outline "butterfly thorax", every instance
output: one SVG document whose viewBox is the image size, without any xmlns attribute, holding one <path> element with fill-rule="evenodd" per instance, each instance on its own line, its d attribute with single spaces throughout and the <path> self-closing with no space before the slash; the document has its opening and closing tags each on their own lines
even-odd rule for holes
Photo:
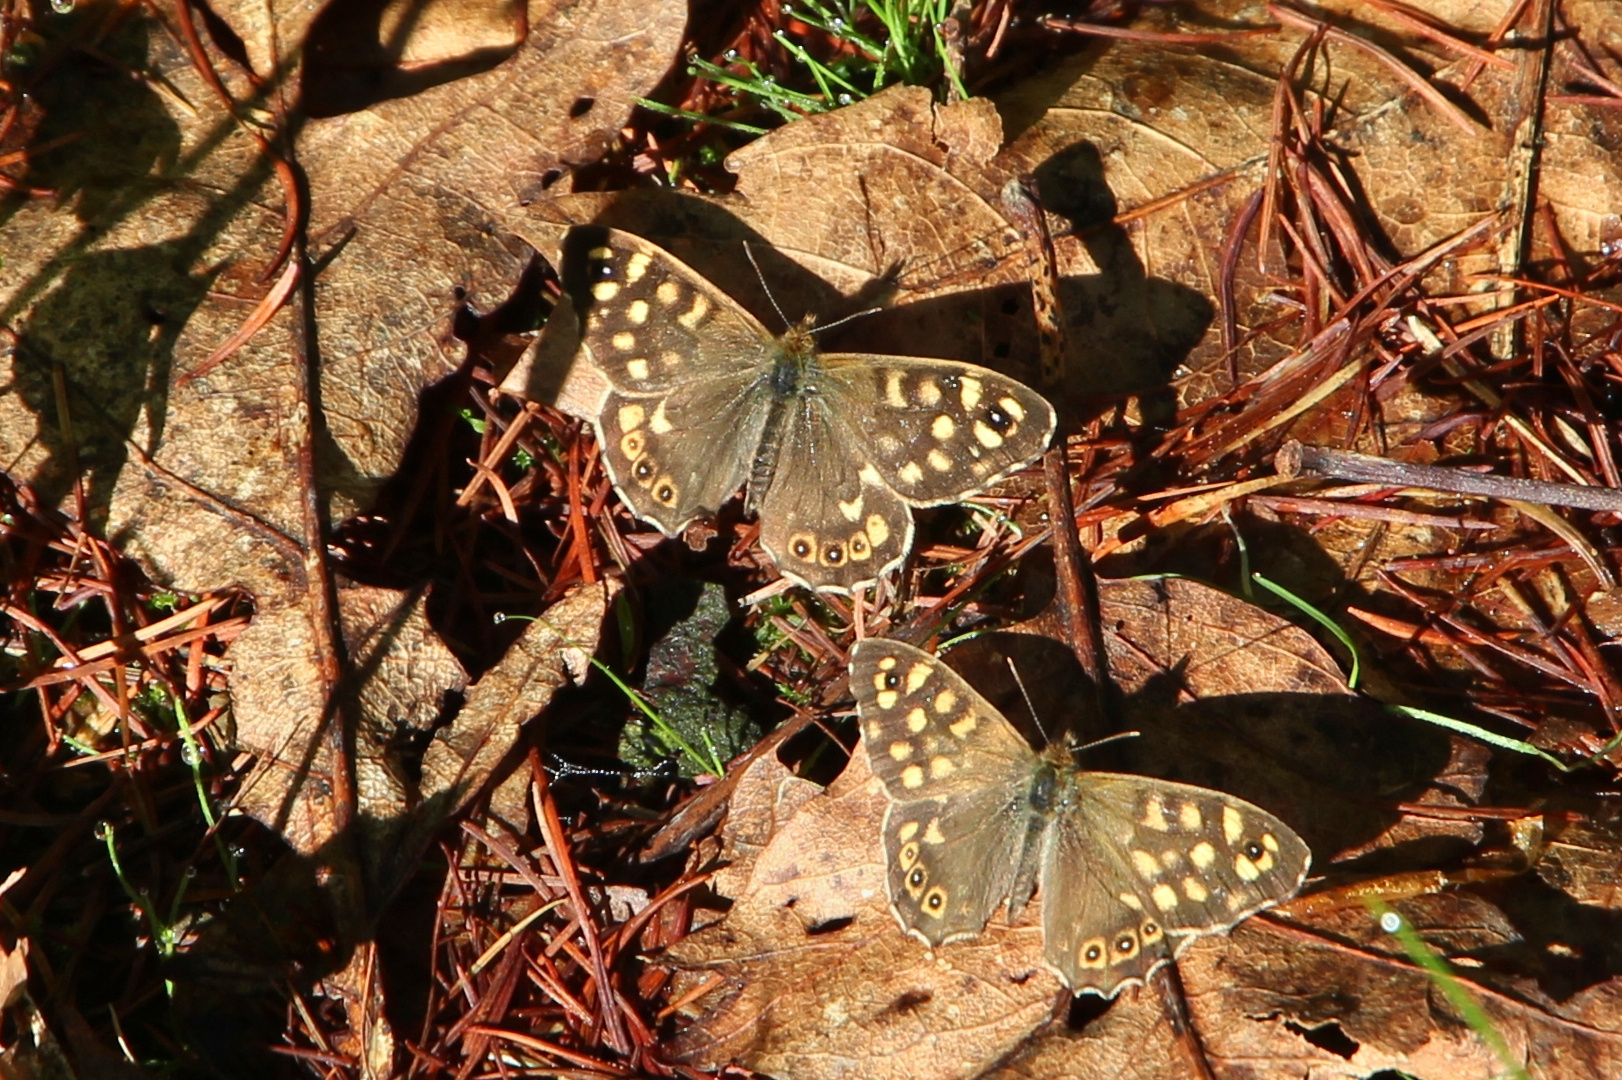
<svg viewBox="0 0 1622 1080">
<path fill-rule="evenodd" d="M 765 378 L 770 390 L 771 405 L 749 473 L 745 497 L 745 511 L 756 512 L 775 475 L 785 428 L 792 410 L 803 406 L 806 400 L 820 394 L 814 375 L 817 369 L 817 354 L 812 335 L 813 317 L 808 315 L 798 324 L 788 329 L 773 345 L 773 363 Z"/>
</svg>

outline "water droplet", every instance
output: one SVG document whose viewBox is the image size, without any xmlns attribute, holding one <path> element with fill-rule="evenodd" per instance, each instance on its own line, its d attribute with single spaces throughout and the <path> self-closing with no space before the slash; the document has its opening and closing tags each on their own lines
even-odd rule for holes
<svg viewBox="0 0 1622 1080">
<path fill-rule="evenodd" d="M 1380 926 L 1383 931 L 1387 933 L 1395 933 L 1402 928 L 1402 917 L 1396 913 L 1388 911 L 1380 916 Z"/>
<path fill-rule="evenodd" d="M 186 743 L 182 745 L 181 756 L 183 761 L 189 766 L 193 766 L 198 765 L 201 757 L 198 749 L 195 744 Z"/>
<path fill-rule="evenodd" d="M 736 62 L 740 55 L 737 49 L 733 48 L 727 50 L 723 55 L 723 59 L 727 62 Z"/>
<path fill-rule="evenodd" d="M 67 14 L 72 12 L 74 8 L 74 0 L 51 0 L 51 4 L 52 10 L 59 14 Z"/>
<path fill-rule="evenodd" d="M 836 100 L 839 106 L 844 106 L 851 104 L 854 98 L 848 93 L 842 92 L 837 95 Z"/>
<path fill-rule="evenodd" d="M 828 28 L 836 34 L 842 32 L 845 27 L 845 21 L 839 17 L 833 17 L 828 24 Z"/>
</svg>

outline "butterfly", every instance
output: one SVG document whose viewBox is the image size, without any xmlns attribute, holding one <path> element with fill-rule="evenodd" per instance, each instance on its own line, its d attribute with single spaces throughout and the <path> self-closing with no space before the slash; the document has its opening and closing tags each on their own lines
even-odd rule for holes
<svg viewBox="0 0 1622 1080">
<path fill-rule="evenodd" d="M 1054 409 L 1035 391 L 990 369 L 952 360 L 817 351 L 809 318 L 776 336 L 734 300 L 665 250 L 631 233 L 599 226 L 576 226 L 565 237 L 561 261 L 564 295 L 538 343 L 555 356 L 566 352 L 575 363 L 558 404 L 592 423 L 613 488 L 634 514 L 672 537 L 743 489 L 746 511 L 759 516 L 761 545 L 785 577 L 810 589 L 849 594 L 903 563 L 915 535 L 911 509 L 961 501 L 1041 456 L 1056 428 Z"/>
<path fill-rule="evenodd" d="M 1125 986 L 1141 983 L 1195 937 L 1229 930 L 1248 916 L 1294 896 L 1308 872 L 1311 852 L 1301 839 L 1276 817 L 1249 803 L 1219 791 L 1137 775 L 1078 770 L 1063 746 L 1036 753 L 1007 719 L 938 658 L 897 640 L 865 639 L 852 649 L 851 676 L 866 753 L 889 798 L 881 831 L 892 910 L 903 928 L 932 947 L 977 935 L 1005 901 L 1014 918 L 1037 889 L 1041 895 L 1045 962 L 1072 992 L 1113 997 Z"/>
</svg>

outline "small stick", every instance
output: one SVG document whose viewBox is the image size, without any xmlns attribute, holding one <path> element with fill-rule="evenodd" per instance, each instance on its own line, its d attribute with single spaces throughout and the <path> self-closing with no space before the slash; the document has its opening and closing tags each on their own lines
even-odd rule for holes
<svg viewBox="0 0 1622 1080">
<path fill-rule="evenodd" d="M 1317 476 L 1394 486 L 1426 488 L 1445 493 L 1480 495 L 1499 499 L 1622 513 L 1622 490 L 1605 487 L 1551 482 L 1472 472 L 1454 468 L 1414 464 L 1366 455 L 1307 445 L 1290 439 L 1275 453 L 1274 464 L 1281 476 Z"/>
</svg>

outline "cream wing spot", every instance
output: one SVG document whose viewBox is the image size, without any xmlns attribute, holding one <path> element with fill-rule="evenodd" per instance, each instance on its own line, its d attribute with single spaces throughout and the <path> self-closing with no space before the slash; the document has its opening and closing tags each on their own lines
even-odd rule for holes
<svg viewBox="0 0 1622 1080">
<path fill-rule="evenodd" d="M 976 715 L 971 711 L 966 713 L 947 727 L 952 735 L 960 739 L 965 738 L 977 728 L 978 722 Z"/>
<path fill-rule="evenodd" d="M 930 820 L 924 834 L 924 842 L 933 845 L 945 844 L 946 840 L 939 826 L 939 817 Z"/>
<path fill-rule="evenodd" d="M 1260 877 L 1261 871 L 1253 861 L 1242 853 L 1236 856 L 1234 860 L 1235 873 L 1245 882 L 1254 882 Z"/>
<path fill-rule="evenodd" d="M 930 761 L 930 775 L 932 779 L 941 779 L 951 775 L 956 769 L 956 764 L 950 758 L 943 756 L 937 756 Z"/>
<path fill-rule="evenodd" d="M 897 835 L 904 843 L 913 840 L 920 830 L 920 824 L 915 821 L 910 821 L 903 824 L 899 829 Z"/>
<path fill-rule="evenodd" d="M 891 534 L 888 524 L 882 516 L 875 514 L 868 517 L 865 530 L 871 542 L 876 546 L 883 546 L 888 540 Z"/>
<path fill-rule="evenodd" d="M 616 416 L 617 422 L 622 430 L 628 432 L 634 431 L 642 426 L 646 419 L 646 412 L 644 406 L 634 403 L 619 406 Z"/>
<path fill-rule="evenodd" d="M 957 702 L 957 695 L 948 687 L 940 691 L 933 700 L 933 707 L 938 714 L 944 715 L 953 711 Z"/>
<path fill-rule="evenodd" d="M 590 290 L 592 295 L 597 301 L 605 303 L 614 299 L 621 289 L 620 284 L 614 281 L 601 281 L 593 285 Z"/>
<path fill-rule="evenodd" d="M 631 302 L 626 311 L 626 318 L 634 325 L 641 326 L 646 322 L 651 310 L 651 306 L 646 300 L 638 299 Z"/>
<path fill-rule="evenodd" d="M 854 523 L 860 520 L 863 511 L 864 497 L 860 494 L 853 500 L 849 501 L 839 500 L 838 506 L 842 516 L 848 521 Z"/>
<path fill-rule="evenodd" d="M 1027 414 L 1017 399 L 1005 396 L 1000 398 L 998 402 L 1002 409 L 1016 421 L 1023 421 Z"/>
<path fill-rule="evenodd" d="M 666 434 L 673 430 L 674 426 L 668 419 L 666 415 L 666 400 L 661 399 L 649 421 L 649 429 L 657 434 Z"/>
<path fill-rule="evenodd" d="M 645 381 L 649 376 L 650 370 L 647 360 L 642 358 L 634 358 L 627 361 L 625 366 L 627 373 L 634 381 Z"/>
<path fill-rule="evenodd" d="M 1176 891 L 1168 884 L 1162 883 L 1155 886 L 1151 892 L 1151 899 L 1157 908 L 1163 911 L 1169 911 L 1178 906 L 1180 899 Z"/>
<path fill-rule="evenodd" d="M 924 782 L 924 771 L 922 767 L 917 765 L 910 765 L 902 770 L 901 780 L 904 787 L 910 789 L 919 788 Z"/>
<path fill-rule="evenodd" d="M 1160 859 L 1161 865 L 1168 869 L 1172 869 L 1181 861 L 1182 857 L 1180 852 L 1173 850 L 1166 850 L 1161 853 Z"/>
<path fill-rule="evenodd" d="M 1135 894 L 1128 892 L 1118 893 L 1118 897 L 1124 905 L 1136 912 L 1142 912 L 1143 908 L 1143 904 L 1140 898 Z"/>
<path fill-rule="evenodd" d="M 1243 837 L 1244 822 L 1240 811 L 1231 806 L 1224 806 L 1222 814 L 1224 837 L 1229 846 L 1236 846 Z"/>
<path fill-rule="evenodd" d="M 902 466 L 898 473 L 899 478 L 909 485 L 915 485 L 924 478 L 922 469 L 916 461 L 909 461 Z"/>
<path fill-rule="evenodd" d="M 894 408 L 901 409 L 907 407 L 907 400 L 902 388 L 903 374 L 900 370 L 891 370 L 886 373 L 885 388 L 885 402 Z"/>
<path fill-rule="evenodd" d="M 695 330 L 704 320 L 710 309 L 709 301 L 703 295 L 699 294 L 693 297 L 693 303 L 687 311 L 677 317 L 677 322 L 690 331 Z"/>
<path fill-rule="evenodd" d="M 659 284 L 655 290 L 655 298 L 663 305 L 667 307 L 673 306 L 681 299 L 681 288 L 676 282 L 667 280 Z"/>
<path fill-rule="evenodd" d="M 906 691 L 909 695 L 916 693 L 929 679 L 931 668 L 929 664 L 922 662 L 914 664 L 909 670 L 905 680 Z"/>
<path fill-rule="evenodd" d="M 652 257 L 642 252 L 636 252 L 627 261 L 625 273 L 626 280 L 633 284 L 641 280 L 652 263 Z"/>
<path fill-rule="evenodd" d="M 933 448 L 927 454 L 926 459 L 931 468 L 939 472 L 945 472 L 950 470 L 952 466 L 951 458 L 939 449 Z"/>
<path fill-rule="evenodd" d="M 879 690 L 875 697 L 877 704 L 883 709 L 887 710 L 894 707 L 899 697 L 898 692 L 891 689 Z"/>
<path fill-rule="evenodd" d="M 916 390 L 917 400 L 925 406 L 932 406 L 938 403 L 942 396 L 942 391 L 936 379 L 929 377 L 921 378 Z"/>
<path fill-rule="evenodd" d="M 1190 876 L 1183 878 L 1182 883 L 1184 895 L 1193 903 L 1204 903 L 1209 897 L 1209 892 L 1201 881 L 1194 877 Z"/>
<path fill-rule="evenodd" d="M 1147 828 L 1162 832 L 1169 831 L 1169 826 L 1165 812 L 1164 804 L 1158 795 L 1152 795 L 1145 801 L 1143 815 L 1139 822 Z"/>
<path fill-rule="evenodd" d="M 913 752 L 913 746 L 909 743 L 897 741 L 890 744 L 888 751 L 890 757 L 897 762 L 904 761 L 910 758 Z"/>
<path fill-rule="evenodd" d="M 1184 802 L 1179 808 L 1179 822 L 1183 829 L 1189 831 L 1197 831 L 1203 827 L 1203 816 L 1198 806 L 1192 802 Z"/>
<path fill-rule="evenodd" d="M 1152 854 L 1140 849 L 1130 852 L 1134 867 L 1141 876 L 1150 879 L 1156 878 L 1160 872 L 1159 864 Z"/>
<path fill-rule="evenodd" d="M 914 734 L 921 733 L 928 725 L 927 717 L 922 707 L 915 707 L 907 713 L 906 721 L 908 729 Z"/>
<path fill-rule="evenodd" d="M 935 418 L 931 426 L 931 431 L 936 440 L 945 441 L 951 439 L 955 433 L 956 427 L 954 420 L 949 414 L 941 413 Z"/>
<path fill-rule="evenodd" d="M 1003 445 L 1004 437 L 984 422 L 976 420 L 973 429 L 977 441 L 984 447 L 988 449 L 994 449 Z"/>
<path fill-rule="evenodd" d="M 622 331 L 612 335 L 611 342 L 614 348 L 622 352 L 628 352 L 636 348 L 637 341 L 636 336 L 628 331 Z"/>
<path fill-rule="evenodd" d="M 1216 855 L 1214 847 L 1208 842 L 1200 841 L 1190 851 L 1190 860 L 1195 867 L 1202 871 L 1208 870 L 1215 862 Z"/>
<path fill-rule="evenodd" d="M 959 391 L 960 402 L 964 409 L 973 411 L 982 399 L 983 385 L 980 379 L 969 376 L 965 376 L 960 380 Z"/>
<path fill-rule="evenodd" d="M 592 260 L 599 263 L 606 262 L 612 259 L 615 253 L 612 248 L 600 245 L 592 248 L 588 252 L 588 257 Z"/>
</svg>

